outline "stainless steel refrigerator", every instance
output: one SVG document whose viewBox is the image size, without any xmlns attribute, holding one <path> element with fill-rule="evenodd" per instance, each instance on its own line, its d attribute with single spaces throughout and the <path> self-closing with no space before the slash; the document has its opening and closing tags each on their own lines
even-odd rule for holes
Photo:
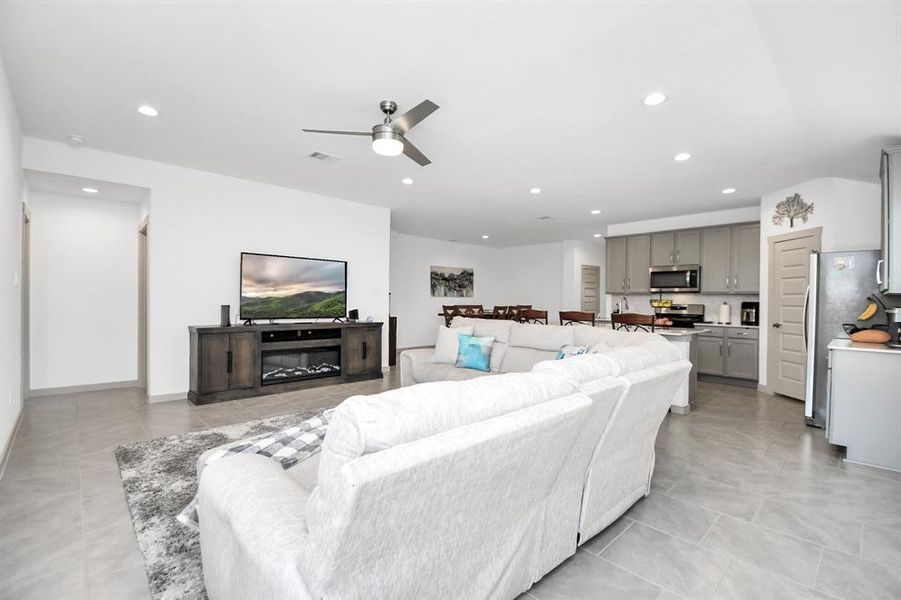
<svg viewBox="0 0 901 600">
<path fill-rule="evenodd" d="M 805 341 L 807 349 L 807 380 L 805 394 L 805 415 L 807 424 L 819 427 L 827 427 L 828 405 L 828 344 L 833 338 L 848 338 L 841 325 L 857 323 L 857 317 L 867 305 L 869 295 L 874 295 L 885 301 L 879 293 L 876 276 L 879 251 L 827 252 L 811 252 L 808 295 L 805 305 Z M 885 325 L 885 312 L 881 309 L 865 326 Z"/>
</svg>

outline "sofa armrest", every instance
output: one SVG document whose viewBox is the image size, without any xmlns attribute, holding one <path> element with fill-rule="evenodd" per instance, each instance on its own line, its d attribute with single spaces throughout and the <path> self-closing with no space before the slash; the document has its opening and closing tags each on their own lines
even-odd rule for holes
<svg viewBox="0 0 901 600">
<path fill-rule="evenodd" d="M 401 386 L 405 387 L 416 384 L 415 375 L 416 365 L 427 363 L 429 359 L 434 352 L 434 348 L 417 348 L 402 351 L 400 354 L 400 372 Z"/>
<path fill-rule="evenodd" d="M 304 546 L 311 544 L 304 516 L 309 493 L 288 475 L 278 463 L 260 455 L 237 455 L 209 464 L 203 471 L 199 486 L 200 539 L 204 578 L 209 598 L 213 600 L 244 600 L 254 598 L 312 598 L 309 585 L 301 577 L 298 560 Z"/>
</svg>

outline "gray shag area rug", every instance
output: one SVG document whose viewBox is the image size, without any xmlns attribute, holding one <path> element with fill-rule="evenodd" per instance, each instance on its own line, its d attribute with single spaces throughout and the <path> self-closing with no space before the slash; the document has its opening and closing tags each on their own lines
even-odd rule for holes
<svg viewBox="0 0 901 600">
<path fill-rule="evenodd" d="M 200 455 L 207 450 L 227 443 L 285 428 L 317 415 L 331 405 L 278 416 L 200 431 L 118 446 L 115 451 L 130 513 L 144 560 L 151 593 L 155 600 L 206 600 L 203 580 L 198 533 L 179 523 L 175 517 L 191 500 L 197 492 L 196 463 Z"/>
</svg>

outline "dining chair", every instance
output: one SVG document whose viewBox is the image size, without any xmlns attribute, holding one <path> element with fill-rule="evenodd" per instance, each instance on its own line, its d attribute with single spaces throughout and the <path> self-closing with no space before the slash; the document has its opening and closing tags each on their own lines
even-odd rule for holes
<svg viewBox="0 0 901 600">
<path fill-rule="evenodd" d="M 508 313 L 509 307 L 505 305 L 494 305 L 492 312 L 492 317 L 495 319 L 506 319 Z"/>
<path fill-rule="evenodd" d="M 611 321 L 613 330 L 653 332 L 656 320 L 655 315 L 635 313 L 611 313 Z"/>
<path fill-rule="evenodd" d="M 520 322 L 532 324 L 541 324 L 548 325 L 548 310 L 537 310 L 529 308 L 521 311 L 520 318 Z"/>
<path fill-rule="evenodd" d="M 583 324 L 595 326 L 595 319 L 596 315 L 594 312 L 578 311 L 559 311 L 559 317 L 561 325 L 566 325 Z"/>
</svg>

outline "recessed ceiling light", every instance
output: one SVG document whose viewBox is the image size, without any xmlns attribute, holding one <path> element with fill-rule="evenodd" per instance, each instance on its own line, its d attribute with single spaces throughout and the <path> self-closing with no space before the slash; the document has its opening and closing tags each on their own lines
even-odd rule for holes
<svg viewBox="0 0 901 600">
<path fill-rule="evenodd" d="M 481 236 L 481 238 L 486 240 L 490 238 L 490 235 L 485 234 Z"/>
<path fill-rule="evenodd" d="M 688 160 L 693 156 L 689 153 L 681 152 L 683 153 L 679 153 L 674 156 L 674 160 L 678 162 L 683 162 Z"/>
<path fill-rule="evenodd" d="M 159 111 L 155 108 L 149 105 L 141 105 L 137 110 L 140 114 L 151 117 L 155 117 L 159 115 Z"/>
<path fill-rule="evenodd" d="M 666 101 L 667 98 L 666 95 L 660 92 L 652 92 L 643 99 L 643 103 L 648 106 L 655 106 L 661 104 Z"/>
<path fill-rule="evenodd" d="M 736 189 L 734 188 L 726 188 L 722 190 L 722 194 L 731 194 L 736 192 Z"/>
<path fill-rule="evenodd" d="M 595 238 L 599 238 L 602 237 L 602 234 L 600 233 L 597 233 L 593 234 L 594 239 Z"/>
<path fill-rule="evenodd" d="M 402 183 L 406 185 L 411 185 L 415 182 L 414 181 L 412 178 L 406 177 L 402 179 Z"/>
<path fill-rule="evenodd" d="M 540 194 L 542 190 L 540 190 L 542 189 L 537 187 L 533 187 L 528 191 L 532 194 Z"/>
<path fill-rule="evenodd" d="M 99 192 L 99 190 L 95 188 L 89 187 L 83 187 L 82 190 L 83 192 L 91 194 L 95 194 Z"/>
<path fill-rule="evenodd" d="M 594 209 L 590 211 L 590 214 L 595 215 L 597 215 L 601 213 L 601 210 L 599 209 Z"/>
</svg>

